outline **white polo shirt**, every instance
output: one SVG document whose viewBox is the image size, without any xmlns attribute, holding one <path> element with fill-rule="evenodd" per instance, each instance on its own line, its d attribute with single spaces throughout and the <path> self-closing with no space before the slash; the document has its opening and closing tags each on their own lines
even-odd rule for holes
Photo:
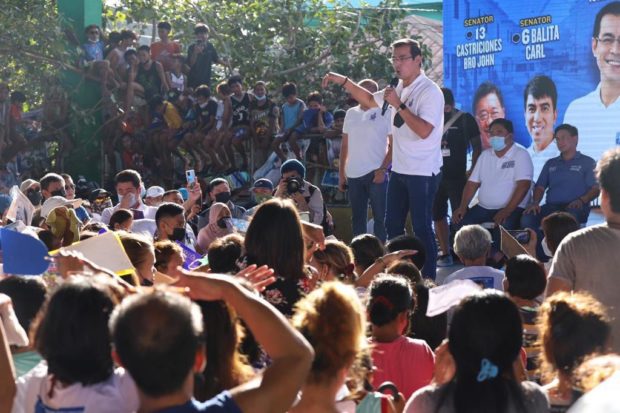
<svg viewBox="0 0 620 413">
<path fill-rule="evenodd" d="M 144 202 L 139 202 L 138 208 L 133 208 L 142 212 L 145 218 L 154 220 L 158 208 L 149 206 L 143 203 Z M 120 209 L 120 203 L 112 207 L 107 208 L 102 211 L 101 218 L 101 222 L 108 225 L 111 217 L 113 213 Z"/>
<path fill-rule="evenodd" d="M 601 101 L 600 92 L 601 87 L 600 83 L 594 91 L 580 98 L 576 99 L 570 103 L 565 113 L 564 122 L 577 127 L 579 135 L 579 148 L 580 152 L 593 158 L 598 161 L 606 150 L 620 144 L 620 97 L 617 98 L 615 102 L 606 107 Z"/>
<path fill-rule="evenodd" d="M 359 178 L 375 170 L 381 166 L 387 152 L 388 142 L 387 136 L 390 132 L 390 128 L 389 124 L 390 118 L 389 114 L 381 115 L 381 108 L 373 108 L 366 111 L 362 110 L 360 106 L 356 106 L 349 109 L 346 114 L 343 127 L 343 133 L 348 134 L 348 152 L 347 161 L 345 165 L 345 173 L 348 178 Z"/>
<path fill-rule="evenodd" d="M 405 124 L 398 128 L 392 125 L 398 108 L 391 108 L 390 122 L 393 139 L 392 170 L 400 174 L 428 176 L 439 173 L 443 162 L 441 152 L 441 140 L 443 131 L 444 115 L 444 99 L 440 87 L 422 73 L 405 89 L 401 79 L 395 90 L 410 111 L 432 125 L 433 129 L 427 138 L 423 139 Z M 384 102 L 383 98 L 384 90 L 374 93 L 375 101 L 381 109 Z"/>
<path fill-rule="evenodd" d="M 491 148 L 484 150 L 480 156 L 468 181 L 480 183 L 480 187 L 478 193 L 478 200 L 481 207 L 494 210 L 504 208 L 510 200 L 517 185 L 517 181 L 533 179 L 533 166 L 531 158 L 526 149 L 515 143 L 512 146 L 501 158 L 496 155 L 495 151 Z M 524 208 L 528 204 L 530 195 L 528 193 L 518 206 Z"/>
</svg>

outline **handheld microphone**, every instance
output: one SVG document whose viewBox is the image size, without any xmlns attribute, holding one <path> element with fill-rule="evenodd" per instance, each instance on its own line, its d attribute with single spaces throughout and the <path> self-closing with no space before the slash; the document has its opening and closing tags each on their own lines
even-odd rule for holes
<svg viewBox="0 0 620 413">
<path fill-rule="evenodd" d="M 399 79 L 396 77 L 395 77 L 391 79 L 389 86 L 393 88 L 394 88 L 398 85 Z M 384 101 L 382 108 L 382 113 L 381 111 L 382 116 L 384 116 L 389 106 L 389 103 L 386 101 Z"/>
</svg>

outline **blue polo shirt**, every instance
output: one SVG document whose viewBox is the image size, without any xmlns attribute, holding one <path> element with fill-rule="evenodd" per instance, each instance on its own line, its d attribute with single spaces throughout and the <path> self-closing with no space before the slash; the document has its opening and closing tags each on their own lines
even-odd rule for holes
<svg viewBox="0 0 620 413">
<path fill-rule="evenodd" d="M 564 204 L 569 203 L 583 195 L 594 186 L 597 185 L 594 173 L 596 162 L 590 157 L 577 152 L 571 160 L 565 160 L 560 156 L 550 159 L 545 163 L 537 181 L 536 186 L 542 187 L 547 189 L 546 198 L 546 202 L 550 204 Z"/>
</svg>

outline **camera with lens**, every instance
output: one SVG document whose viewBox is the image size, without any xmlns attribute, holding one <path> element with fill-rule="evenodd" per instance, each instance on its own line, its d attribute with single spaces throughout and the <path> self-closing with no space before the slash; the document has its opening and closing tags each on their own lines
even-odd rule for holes
<svg viewBox="0 0 620 413">
<path fill-rule="evenodd" d="M 290 195 L 299 192 L 303 189 L 303 182 L 302 178 L 298 177 L 291 177 L 286 179 L 286 189 L 288 194 Z"/>
</svg>

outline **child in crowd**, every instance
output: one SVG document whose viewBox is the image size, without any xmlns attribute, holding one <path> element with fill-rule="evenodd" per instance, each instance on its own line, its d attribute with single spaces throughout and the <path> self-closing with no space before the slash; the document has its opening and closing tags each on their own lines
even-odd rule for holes
<svg viewBox="0 0 620 413">
<path fill-rule="evenodd" d="M 302 119 L 302 123 L 293 130 L 289 139 L 289 145 L 299 161 L 303 158 L 303 153 L 297 141 L 304 138 L 306 134 L 321 134 L 328 130 L 333 125 L 333 117 L 331 113 L 327 111 L 323 103 L 322 95 L 316 91 L 309 94 L 307 98 L 307 102 L 308 108 L 303 112 Z"/>
<path fill-rule="evenodd" d="M 162 21 L 157 24 L 157 31 L 160 40 L 151 44 L 151 55 L 153 60 L 162 64 L 165 71 L 170 71 L 174 65 L 174 60 L 181 52 L 181 45 L 177 42 L 169 38 L 172 30 L 172 25 L 166 21 Z M 173 87 L 171 84 L 170 86 L 171 90 Z M 183 91 L 181 88 L 179 91 Z"/>
<path fill-rule="evenodd" d="M 200 85 L 194 93 L 196 101 L 195 110 L 198 115 L 198 123 L 196 127 L 191 141 L 193 146 L 199 148 L 204 157 L 210 159 L 210 165 L 216 170 L 220 171 L 224 169 L 222 162 L 218 158 L 215 149 L 214 142 L 210 138 L 212 130 L 215 128 L 218 105 L 217 101 L 211 97 L 211 91 L 209 87 L 205 85 Z M 200 171 L 201 169 L 198 165 L 195 170 Z"/>
<path fill-rule="evenodd" d="M 538 344 L 538 330 L 536 326 L 536 320 L 538 316 L 540 304 L 540 297 L 544 292 L 546 285 L 546 274 L 543 265 L 529 255 L 523 254 L 511 258 L 506 262 L 505 275 L 503 283 L 504 290 L 511 299 L 518 307 L 522 318 L 523 328 L 523 344 L 527 357 L 526 369 L 529 380 L 539 382 L 540 376 L 538 371 L 540 348 Z"/>
<path fill-rule="evenodd" d="M 215 127 L 211 129 L 205 140 L 205 144 L 213 148 L 214 154 L 216 160 L 216 168 L 223 170 L 227 161 L 227 156 L 224 147 L 224 143 L 229 137 L 232 118 L 232 105 L 230 96 L 231 92 L 230 88 L 226 82 L 222 82 L 217 85 L 215 100 L 217 104 L 216 117 L 216 122 Z"/>
<path fill-rule="evenodd" d="M 267 158 L 272 138 L 278 130 L 279 111 L 277 106 L 270 98 L 267 93 L 266 82 L 260 81 L 254 85 L 253 91 L 254 99 L 250 108 L 250 131 L 255 144 L 254 153 L 255 151 L 255 165 L 262 165 Z"/>
<path fill-rule="evenodd" d="M 110 230 L 115 231 L 123 231 L 130 232 L 133 222 L 133 214 L 131 210 L 121 208 L 115 211 L 110 218 L 108 226 Z"/>
<path fill-rule="evenodd" d="M 156 156 L 161 161 L 161 173 L 163 181 L 170 187 L 172 183 L 173 163 L 171 151 L 185 161 L 186 165 L 185 169 L 189 169 L 189 160 L 178 151 L 178 140 L 175 138 L 181 130 L 183 122 L 178 110 L 172 103 L 164 100 L 161 96 L 157 95 L 149 101 L 149 105 L 152 115 L 152 120 L 150 130 L 151 140 Z"/>
<path fill-rule="evenodd" d="M 281 120 L 282 130 L 276 137 L 272 144 L 272 148 L 281 160 L 283 163 L 287 158 L 281 147 L 282 143 L 287 142 L 291 136 L 294 129 L 301 124 L 303 118 L 303 114 L 306 107 L 305 103 L 297 97 L 297 88 L 295 83 L 290 82 L 284 84 L 282 88 L 282 95 L 285 100 L 281 108 Z"/>
<path fill-rule="evenodd" d="M 149 101 L 154 97 L 168 92 L 169 88 L 163 67 L 160 63 L 151 59 L 150 51 L 150 47 L 146 45 L 143 45 L 138 48 L 137 55 L 139 62 L 137 69 L 135 80 L 138 83 L 143 87 L 145 99 Z"/>
<path fill-rule="evenodd" d="M 180 275 L 177 268 L 183 265 L 184 261 L 183 251 L 181 247 L 173 241 L 168 240 L 156 241 L 154 245 L 155 255 L 155 267 L 158 272 L 168 275 L 172 277 L 176 277 Z"/>
<path fill-rule="evenodd" d="M 101 83 L 102 92 L 106 97 L 110 93 L 108 81 L 115 87 L 119 86 L 114 77 L 114 73 L 110 66 L 109 61 L 104 59 L 104 43 L 101 39 L 101 29 L 96 25 L 90 25 L 85 28 L 85 33 L 87 37 L 87 41 L 82 45 L 83 55 L 81 61 L 82 65 L 90 75 L 98 78 Z"/>
<path fill-rule="evenodd" d="M 411 312 L 415 306 L 415 299 L 409 282 L 403 277 L 384 274 L 374 279 L 369 288 L 367 310 L 372 327 L 373 363 L 376 367 L 372 383 L 375 388 L 387 381 L 394 383 L 407 399 L 417 390 L 429 384 L 432 380 L 435 361 L 433 352 L 425 341 L 406 337 Z"/>
<path fill-rule="evenodd" d="M 438 350 L 437 349 L 446 337 L 448 329 L 448 316 L 446 312 L 430 317 L 426 315 L 429 301 L 429 290 L 438 286 L 430 279 L 425 279 L 418 282 L 413 285 L 414 296 L 416 297 L 416 305 L 410 317 L 410 329 L 408 336 L 415 339 L 424 340 L 434 352 Z"/>
<path fill-rule="evenodd" d="M 183 72 L 183 67 L 185 60 L 183 56 L 179 55 L 174 55 L 171 60 L 171 66 L 170 70 L 166 72 L 166 76 L 171 90 L 176 90 L 179 92 L 184 92 L 187 86 L 187 80 L 186 76 Z"/>
<path fill-rule="evenodd" d="M 240 269 L 240 260 L 244 253 L 243 242 L 244 240 L 242 236 L 236 233 L 233 233 L 217 239 L 210 244 L 209 247 L 207 256 L 210 270 L 215 273 L 223 273 L 236 274 Z"/>
<path fill-rule="evenodd" d="M 236 169 L 233 147 L 238 151 L 242 161 L 240 170 L 247 170 L 248 164 L 248 160 L 244 145 L 250 134 L 250 108 L 254 99 L 251 95 L 243 90 L 243 82 L 241 77 L 237 76 L 233 76 L 228 81 L 228 85 L 232 93 L 230 97 L 231 103 L 231 130 L 227 140 L 225 142 L 225 148 L 229 164 L 231 171 Z"/>
</svg>

